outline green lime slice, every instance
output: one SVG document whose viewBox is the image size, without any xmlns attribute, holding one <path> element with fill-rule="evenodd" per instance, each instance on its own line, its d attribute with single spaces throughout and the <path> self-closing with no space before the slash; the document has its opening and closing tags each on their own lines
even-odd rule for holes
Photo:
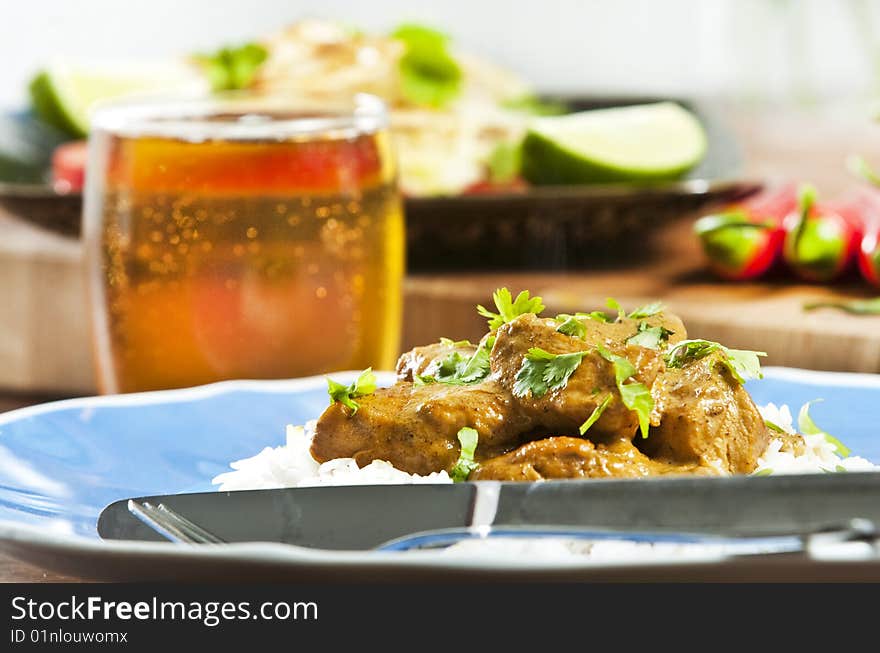
<svg viewBox="0 0 880 653">
<path fill-rule="evenodd" d="M 37 74 L 30 83 L 29 88 L 33 109 L 42 120 L 75 137 L 84 137 L 88 132 L 90 110 L 97 102 L 134 94 L 189 92 L 199 92 L 208 88 L 208 84 L 197 68 L 184 63 L 152 64 L 121 63 L 111 65 L 105 64 L 65 63 L 54 64 Z"/>
<path fill-rule="evenodd" d="M 690 112 L 672 101 L 651 104 L 587 111 L 561 116 L 536 118 L 531 124 L 523 143 L 523 176 L 533 184 L 572 184 L 606 182 L 667 180 L 677 178 L 699 163 L 705 155 L 707 144 L 705 132 L 699 120 Z"/>
</svg>

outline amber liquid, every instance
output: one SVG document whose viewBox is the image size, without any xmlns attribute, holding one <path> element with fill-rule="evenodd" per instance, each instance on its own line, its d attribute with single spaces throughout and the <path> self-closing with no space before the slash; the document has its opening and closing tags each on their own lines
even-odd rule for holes
<svg viewBox="0 0 880 653">
<path fill-rule="evenodd" d="M 187 386 L 234 378 L 287 378 L 347 369 L 392 367 L 399 343 L 404 245 L 403 218 L 385 133 L 348 140 L 302 143 L 211 141 L 196 143 L 157 138 L 130 139 L 106 136 L 105 188 L 100 200 L 99 282 L 95 296 L 97 349 L 102 391 L 123 392 Z"/>
</svg>

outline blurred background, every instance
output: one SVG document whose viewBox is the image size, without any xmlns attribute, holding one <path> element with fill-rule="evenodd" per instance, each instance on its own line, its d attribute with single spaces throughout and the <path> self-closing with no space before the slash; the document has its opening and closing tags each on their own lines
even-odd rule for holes
<svg viewBox="0 0 880 653">
<path fill-rule="evenodd" d="M 59 63 L 124 68 L 134 61 L 182 61 L 191 55 L 273 38 L 288 26 L 308 18 L 328 19 L 356 32 L 385 38 L 401 23 L 414 22 L 448 34 L 455 57 L 466 54 L 512 75 L 493 78 L 498 87 L 520 84 L 535 95 L 568 101 L 567 111 L 653 100 L 673 100 L 693 111 L 708 134 L 708 151 L 682 184 L 651 191 L 635 185 L 604 194 L 586 185 L 563 193 L 548 186 L 523 187 L 515 174 L 511 195 L 478 196 L 491 143 L 465 163 L 470 167 L 447 186 L 432 161 L 408 171 L 420 141 L 396 141 L 404 162 L 405 184 L 408 272 L 402 284 L 403 318 L 400 350 L 444 336 L 479 338 L 484 324 L 472 309 L 501 285 L 542 295 L 551 312 L 575 311 L 601 305 L 610 294 L 632 305 L 660 297 L 684 318 L 692 335 L 771 353 L 768 364 L 868 372 L 880 372 L 880 310 L 804 310 L 815 301 L 838 305 L 872 298 L 880 281 L 880 257 L 873 273 L 858 273 L 853 258 L 827 281 L 806 278 L 777 263 L 766 276 L 730 280 L 711 267 L 694 229 L 695 220 L 759 190 L 814 183 L 821 197 L 851 208 L 853 194 L 870 185 L 852 169 L 854 155 L 880 168 L 880 0 L 621 0 L 613 2 L 563 0 L 414 3 L 397 0 L 346 1 L 218 0 L 154 0 L 147 2 L 29 0 L 4 6 L 0 71 L 0 113 L 15 120 L 30 119 L 28 85 L 36 73 Z M 77 193 L 4 187 L 0 178 L 0 369 L 0 392 L 13 396 L 0 408 L 49 397 L 96 392 L 82 275 L 83 249 L 79 237 L 81 202 Z M 5 132 L 0 124 L 0 152 L 18 136 Z M 866 224 L 880 224 L 879 200 Z M 496 108 L 511 98 L 490 97 Z M 438 187 L 455 197 L 433 197 Z M 520 138 L 524 122 L 511 130 Z"/>
<path fill-rule="evenodd" d="M 8 4 L 4 9 L 3 49 L 6 61 L 0 73 L 0 106 L 16 106 L 24 102 L 26 82 L 51 57 L 92 58 L 152 58 L 215 49 L 219 43 L 246 41 L 269 34 L 302 17 L 332 18 L 366 30 L 387 32 L 399 23 L 410 21 L 431 25 L 452 35 L 458 46 L 515 70 L 546 93 L 625 92 L 723 97 L 748 102 L 810 104 L 844 99 L 867 99 L 880 93 L 880 4 L 874 0 L 617 0 L 550 0 L 512 3 L 501 0 L 462 1 L 418 4 L 400 0 L 343 1 L 227 0 L 156 0 L 145 2 L 31 0 Z"/>
</svg>

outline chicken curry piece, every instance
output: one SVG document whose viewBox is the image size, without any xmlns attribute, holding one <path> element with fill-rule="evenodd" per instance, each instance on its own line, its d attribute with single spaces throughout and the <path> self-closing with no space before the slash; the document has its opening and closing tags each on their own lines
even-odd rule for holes
<svg viewBox="0 0 880 653">
<path fill-rule="evenodd" d="M 361 395 L 354 394 L 350 402 L 334 401 L 318 420 L 311 453 L 318 462 L 344 457 L 354 458 L 360 466 L 382 459 L 409 473 L 453 472 L 465 452 L 459 435 L 463 428 L 475 429 L 478 438 L 467 480 L 532 480 L 577 478 L 638 477 L 667 474 L 721 475 L 753 472 L 771 437 L 756 406 L 742 384 L 747 375 L 758 375 L 757 353 L 732 350 L 707 340 L 689 340 L 682 320 L 655 304 L 615 316 L 598 312 L 543 318 L 540 300 L 522 292 L 515 300 L 503 289 L 495 294 L 498 315 L 481 310 L 490 317 L 490 332 L 477 344 L 447 340 L 414 349 L 399 357 L 396 384 Z"/>
</svg>

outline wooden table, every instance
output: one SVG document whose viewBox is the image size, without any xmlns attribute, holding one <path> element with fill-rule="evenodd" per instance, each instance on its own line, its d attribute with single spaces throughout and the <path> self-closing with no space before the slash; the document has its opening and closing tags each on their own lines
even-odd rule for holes
<svg viewBox="0 0 880 653">
<path fill-rule="evenodd" d="M 627 260 L 614 267 L 565 273 L 517 273 L 420 275 L 407 279 L 403 348 L 435 340 L 440 336 L 480 338 L 486 322 L 476 314 L 474 304 L 491 302 L 491 292 L 499 286 L 529 290 L 544 297 L 549 314 L 600 307 L 606 297 L 615 296 L 628 307 L 660 297 L 685 319 L 691 335 L 719 340 L 734 347 L 760 349 L 770 352 L 769 364 L 880 372 L 880 317 L 859 318 L 829 311 L 806 314 L 802 309 L 804 301 L 825 296 L 868 296 L 872 292 L 857 280 L 830 288 L 803 286 L 781 278 L 767 283 L 737 285 L 723 284 L 708 275 L 690 228 L 693 216 L 686 216 L 646 241 L 639 261 Z M 796 113 L 766 111 L 759 114 L 741 110 L 724 116 L 740 137 L 748 164 L 745 175 L 754 178 L 782 177 L 813 180 L 824 192 L 838 195 L 854 185 L 842 162 L 849 153 L 860 152 L 880 161 L 880 151 L 865 151 L 865 143 L 877 142 L 877 128 L 864 121 Z M 0 581 L 42 582 L 75 580 L 49 573 L 0 556 Z M 47 400 L 52 397 L 0 393 L 0 411 Z M 60 265 L 77 270 L 76 253 L 65 243 Z M 33 279 L 48 284 L 66 283 L 70 276 L 59 273 L 57 277 Z M 79 374 L 76 393 L 86 393 L 91 377 Z M 29 360 L 21 359 L 22 369 L 29 369 Z M 32 240 L 25 238 L 21 247 L 26 250 Z M 45 346 L 51 346 L 52 338 L 46 335 Z M 83 355 L 83 365 L 89 365 L 88 355 Z M 17 280 L 32 277 L 23 273 Z"/>
</svg>

